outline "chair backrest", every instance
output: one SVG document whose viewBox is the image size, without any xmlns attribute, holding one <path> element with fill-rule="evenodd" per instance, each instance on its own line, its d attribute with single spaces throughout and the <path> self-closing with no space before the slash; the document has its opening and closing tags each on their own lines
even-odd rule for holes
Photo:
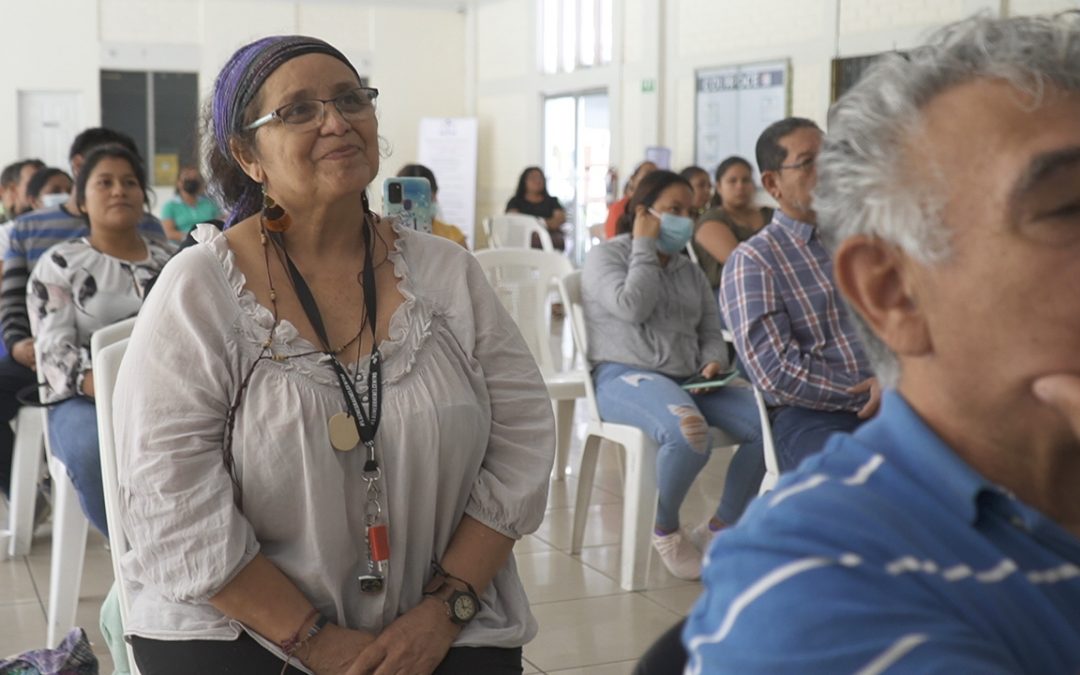
<svg viewBox="0 0 1080 675">
<path fill-rule="evenodd" d="M 91 358 L 92 364 L 94 353 L 99 349 L 123 339 L 130 337 L 137 317 L 131 317 L 104 327 L 94 332 L 91 338 Z"/>
<path fill-rule="evenodd" d="M 768 409 L 762 393 L 758 388 L 754 387 L 754 394 L 758 409 L 763 441 L 763 447 L 766 470 L 766 475 L 762 482 L 760 493 L 770 491 L 778 480 L 780 473 L 771 426 L 771 422 L 768 413 Z"/>
<path fill-rule="evenodd" d="M 551 314 L 549 299 L 553 288 L 557 288 L 557 281 L 573 271 L 570 261 L 560 254 L 532 249 L 514 248 L 478 250 L 475 255 L 501 302 L 514 319 L 542 372 L 546 375 L 556 372 L 549 336 L 551 332 L 549 321 Z"/>
<path fill-rule="evenodd" d="M 135 320 L 129 319 L 96 331 L 91 338 L 91 360 L 94 370 L 95 404 L 98 426 L 100 462 L 113 569 L 117 585 L 122 621 L 127 621 L 128 603 L 120 563 L 129 546 L 122 523 L 117 471 L 117 461 L 113 421 L 114 417 L 113 397 L 117 376 Z"/>
<path fill-rule="evenodd" d="M 572 335 L 577 351 L 587 358 L 587 335 L 581 283 L 582 275 L 581 271 L 574 271 L 560 278 L 559 286 L 566 312 L 567 319 L 570 323 Z M 587 410 L 591 421 L 601 423 L 591 374 L 585 377 L 586 401 Z"/>
<path fill-rule="evenodd" d="M 531 248 L 532 235 L 537 234 L 543 251 L 553 252 L 554 248 L 550 235 L 542 220 L 533 216 L 512 213 L 489 217 L 486 221 L 488 230 L 489 243 L 492 248 Z"/>
</svg>

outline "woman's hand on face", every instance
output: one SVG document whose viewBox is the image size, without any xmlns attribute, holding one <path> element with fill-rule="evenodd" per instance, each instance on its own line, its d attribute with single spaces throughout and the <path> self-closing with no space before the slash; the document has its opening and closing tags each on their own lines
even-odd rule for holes
<svg viewBox="0 0 1080 675">
<path fill-rule="evenodd" d="M 304 648 L 300 650 L 305 665 L 317 675 L 338 675 L 350 672 L 350 668 L 369 645 L 375 641 L 375 636 L 367 632 L 348 629 L 329 623 L 311 640 L 305 654 Z"/>
<path fill-rule="evenodd" d="M 348 671 L 347 675 L 395 675 L 399 673 L 407 673 L 411 675 L 429 675 L 441 663 L 460 630 L 447 616 L 444 602 L 435 598 L 425 597 L 422 602 L 387 626 L 371 645 L 366 648 Z"/>
<path fill-rule="evenodd" d="M 636 238 L 642 237 L 658 239 L 660 232 L 660 220 L 652 214 L 643 206 L 638 206 L 635 215 L 633 230 L 633 236 Z"/>
</svg>

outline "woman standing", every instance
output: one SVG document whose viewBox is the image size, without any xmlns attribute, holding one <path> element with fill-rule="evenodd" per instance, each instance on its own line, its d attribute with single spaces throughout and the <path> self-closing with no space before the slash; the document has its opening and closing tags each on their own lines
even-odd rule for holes
<svg viewBox="0 0 1080 675">
<path fill-rule="evenodd" d="M 690 217 L 692 190 L 687 180 L 669 171 L 657 171 L 642 179 L 620 223 L 619 236 L 590 250 L 581 279 L 588 334 L 604 338 L 589 340 L 587 357 L 592 365 L 599 411 L 603 420 L 638 426 L 660 444 L 656 464 L 659 498 L 653 543 L 668 570 L 678 578 L 695 579 L 700 576 L 702 554 L 715 531 L 735 522 L 757 491 L 765 471 L 757 407 L 750 389 L 731 385 L 705 391 L 682 388 L 696 374 L 711 379 L 731 369 L 720 325 L 717 303 L 700 269 L 681 254 L 694 228 Z M 680 529 L 679 510 L 695 477 L 709 460 L 711 426 L 724 430 L 741 442 L 727 473 L 723 497 L 714 516 L 688 536 Z"/>
<path fill-rule="evenodd" d="M 720 285 L 723 264 L 737 245 L 751 237 L 772 220 L 773 209 L 766 207 L 758 207 L 753 203 L 756 190 L 753 180 L 753 169 L 748 161 L 738 156 L 732 156 L 720 163 L 715 173 L 716 189 L 711 208 L 698 219 L 694 235 L 694 248 L 702 268 L 714 292 Z"/>
<path fill-rule="evenodd" d="M 344 54 L 319 39 L 276 35 L 247 44 L 233 55 L 216 79 L 208 119 L 212 178 L 231 211 L 225 234 L 206 224 L 194 232 L 200 243 L 183 251 L 166 268 L 142 313 L 120 373 L 116 398 L 120 489 L 132 548 L 123 561 L 131 609 L 126 626 L 142 673 L 301 672 L 292 663 L 316 673 L 521 673 L 523 646 L 537 631 L 511 552 L 515 540 L 535 530 L 543 516 L 554 449 L 554 425 L 547 390 L 526 345 L 471 254 L 452 242 L 397 226 L 371 212 L 364 193 L 380 169 L 376 90 L 365 86 Z"/>
<path fill-rule="evenodd" d="M 55 245 L 44 253 L 30 276 L 27 300 L 43 386 L 40 399 L 49 405 L 48 427 L 51 452 L 63 462 L 79 495 L 82 508 L 92 525 L 107 536 L 98 442 L 93 367 L 90 358 L 90 340 L 94 331 L 137 314 L 150 284 L 168 260 L 172 249 L 137 232 L 147 201 L 145 172 L 138 158 L 122 146 L 104 146 L 87 156 L 76 187 L 77 205 L 89 224 L 90 235 Z"/>
<path fill-rule="evenodd" d="M 192 166 L 182 167 L 178 175 L 175 196 L 162 207 L 162 224 L 169 238 L 175 240 L 182 240 L 193 230 L 196 225 L 216 219 L 220 216 L 220 209 L 205 193 L 205 185 L 198 168 Z"/>
<path fill-rule="evenodd" d="M 558 199 L 548 193 L 546 185 L 546 178 L 540 167 L 528 167 L 521 174 L 515 194 L 506 205 L 506 213 L 519 213 L 541 218 L 544 222 L 552 241 L 553 247 L 558 250 L 565 250 L 565 234 L 561 228 L 566 221 L 566 214 Z M 535 234 L 531 242 L 532 248 L 541 248 L 539 238 Z"/>
</svg>

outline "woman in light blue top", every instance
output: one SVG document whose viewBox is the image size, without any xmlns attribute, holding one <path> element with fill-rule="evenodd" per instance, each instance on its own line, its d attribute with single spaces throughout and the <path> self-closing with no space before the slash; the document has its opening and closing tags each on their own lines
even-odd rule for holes
<svg viewBox="0 0 1080 675">
<path fill-rule="evenodd" d="M 703 272 L 682 253 L 692 233 L 692 189 L 687 180 L 669 171 L 656 171 L 641 181 L 620 222 L 617 237 L 591 250 L 583 271 L 584 306 L 590 342 L 587 356 L 593 367 L 599 411 L 606 421 L 637 425 L 660 443 L 657 460 L 658 508 L 653 543 L 668 569 L 678 578 L 695 579 L 700 576 L 702 552 L 718 529 L 735 522 L 756 491 L 764 472 L 759 418 L 751 390 L 737 384 L 707 390 L 683 389 L 689 378 L 699 375 L 712 379 L 732 369 L 720 324 L 717 303 Z M 687 537 L 679 528 L 679 509 L 695 477 L 707 463 L 711 446 L 710 427 L 719 427 L 741 443 L 729 469 L 720 506 L 713 517 Z"/>
<path fill-rule="evenodd" d="M 162 207 L 162 223 L 170 239 L 181 240 L 199 224 L 219 218 L 221 210 L 216 203 L 205 195 L 204 188 L 205 184 L 199 170 L 191 165 L 181 169 L 178 176 L 176 195 Z"/>
</svg>

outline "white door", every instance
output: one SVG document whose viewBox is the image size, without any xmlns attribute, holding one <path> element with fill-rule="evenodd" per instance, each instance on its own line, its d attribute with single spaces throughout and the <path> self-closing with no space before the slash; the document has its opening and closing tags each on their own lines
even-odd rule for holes
<svg viewBox="0 0 1080 675">
<path fill-rule="evenodd" d="M 49 92 L 19 91 L 19 158 L 39 158 L 48 165 L 70 171 L 68 157 L 71 144 L 77 134 L 82 131 L 81 114 L 81 94 L 77 92 Z"/>
</svg>

